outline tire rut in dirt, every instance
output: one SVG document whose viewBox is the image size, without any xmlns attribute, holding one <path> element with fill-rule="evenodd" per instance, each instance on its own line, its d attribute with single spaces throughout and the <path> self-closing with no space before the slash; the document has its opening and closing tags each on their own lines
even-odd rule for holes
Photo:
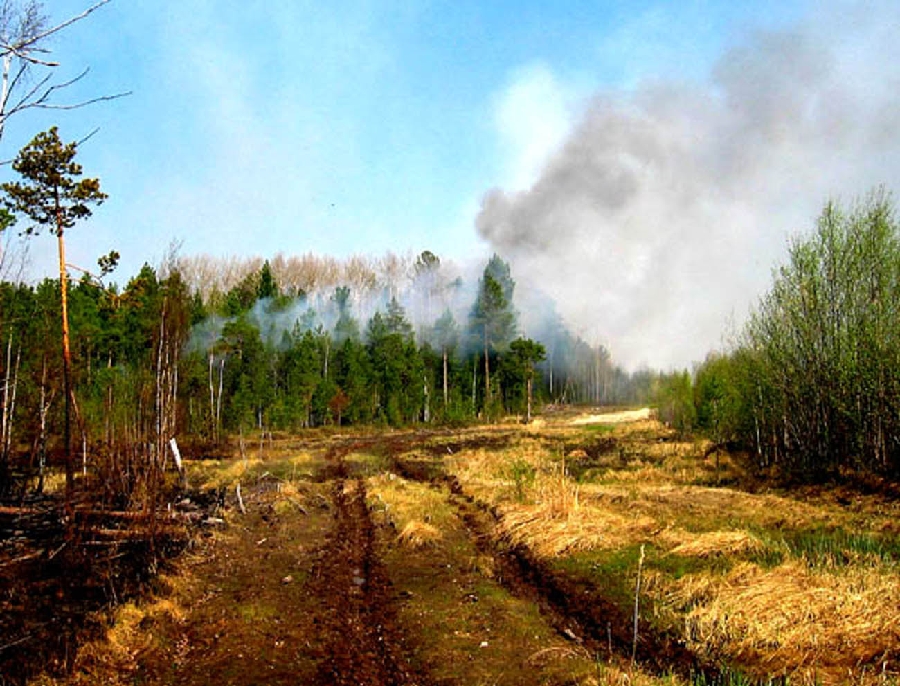
<svg viewBox="0 0 900 686">
<path fill-rule="evenodd" d="M 492 557 L 496 566 L 499 581 L 513 594 L 536 603 L 550 623 L 558 632 L 600 656 L 614 654 L 629 660 L 632 650 L 632 616 L 627 611 L 605 597 L 602 590 L 588 580 L 578 579 L 552 569 L 523 546 L 508 547 L 497 540 L 492 532 L 497 516 L 487 507 L 468 496 L 455 484 L 450 500 L 473 538 L 479 551 Z M 715 683 L 719 676 L 719 670 L 704 663 L 673 636 L 644 628 L 640 631 L 635 656 L 638 663 L 660 674 L 673 672 L 688 677 L 700 674 L 710 683 Z"/>
<path fill-rule="evenodd" d="M 324 654 L 315 680 L 315 684 L 343 686 L 409 686 L 428 683 L 411 666 L 406 658 L 405 641 L 396 621 L 396 612 L 392 606 L 393 590 L 378 559 L 374 527 L 367 510 L 365 486 L 363 480 L 348 478 L 342 461 L 337 463 L 338 478 L 334 484 L 335 527 L 316 565 L 312 589 L 322 600 L 325 612 L 318 622 L 320 634 L 324 639 Z"/>
<path fill-rule="evenodd" d="M 433 466 L 424 468 L 400 458 L 395 451 L 392 457 L 393 468 L 404 478 L 431 484 L 434 488 L 448 488 L 450 501 L 480 552 L 494 559 L 500 583 L 514 595 L 536 604 L 551 624 L 561 635 L 582 645 L 597 655 L 615 654 L 628 660 L 632 656 L 633 618 L 627 610 L 607 599 L 602 590 L 588 580 L 578 579 L 553 569 L 523 546 L 510 547 L 497 539 L 494 531 L 500 516 L 495 510 L 466 493 L 457 478 L 442 472 L 437 476 Z M 676 637 L 667 633 L 649 630 L 645 626 L 639 634 L 636 655 L 637 662 L 658 673 L 675 672 L 687 677 L 700 674 L 712 683 L 719 677 L 719 669 L 703 662 Z"/>
</svg>

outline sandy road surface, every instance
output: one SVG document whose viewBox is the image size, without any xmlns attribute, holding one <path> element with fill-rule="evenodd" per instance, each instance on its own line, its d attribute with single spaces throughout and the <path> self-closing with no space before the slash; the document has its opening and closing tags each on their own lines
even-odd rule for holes
<svg viewBox="0 0 900 686">
<path fill-rule="evenodd" d="M 649 419 L 651 416 L 651 409 L 646 407 L 636 410 L 622 411 L 618 412 L 581 416 L 574 419 L 569 422 L 570 425 L 602 424 L 615 424 L 631 422 Z"/>
</svg>

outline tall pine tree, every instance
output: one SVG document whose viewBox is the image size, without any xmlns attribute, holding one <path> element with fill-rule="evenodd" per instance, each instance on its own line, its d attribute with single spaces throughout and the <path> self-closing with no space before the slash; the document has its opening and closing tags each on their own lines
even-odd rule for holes
<svg viewBox="0 0 900 686">
<path fill-rule="evenodd" d="M 485 267 L 474 305 L 470 314 L 470 331 L 474 338 L 478 339 L 483 350 L 484 362 L 484 405 L 486 410 L 490 410 L 492 403 L 491 368 L 490 363 L 491 355 L 505 350 L 516 334 L 517 318 L 512 302 L 515 283 L 511 277 L 509 265 L 495 253 Z"/>
<path fill-rule="evenodd" d="M 71 407 L 72 403 L 71 358 L 69 335 L 67 289 L 68 283 L 64 236 L 66 229 L 72 228 L 78 220 L 89 218 L 92 213 L 90 206 L 101 204 L 107 197 L 100 189 L 99 179 L 82 177 L 82 166 L 76 162 L 77 143 L 62 143 L 55 126 L 48 131 L 39 134 L 18 154 L 11 167 L 20 174 L 24 181 L 3 183 L 2 188 L 6 195 L 8 208 L 14 212 L 27 216 L 34 223 L 25 229 L 26 234 L 36 234 L 45 226 L 57 237 L 59 257 L 65 414 L 64 444 L 66 467 L 66 502 L 70 507 L 74 484 L 74 473 L 71 443 Z"/>
</svg>

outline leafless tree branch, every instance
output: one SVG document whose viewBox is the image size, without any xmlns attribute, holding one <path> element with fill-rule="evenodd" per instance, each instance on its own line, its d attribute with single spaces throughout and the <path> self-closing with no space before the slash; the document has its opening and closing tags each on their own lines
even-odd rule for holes
<svg viewBox="0 0 900 686">
<path fill-rule="evenodd" d="M 9 86 L 9 93 L 13 92 L 28 70 L 28 65 L 23 63 L 19 65 L 18 69 Z M 5 101 L 3 104 L 5 105 Z"/>
<path fill-rule="evenodd" d="M 55 67 L 60 66 L 58 62 L 54 62 L 42 60 L 39 59 L 12 47 L 2 46 L 5 47 L 7 52 L 17 57 L 22 61 L 41 66 L 50 67 Z"/>
<path fill-rule="evenodd" d="M 30 0 L 23 8 L 10 0 L 1 0 L 0 5 L 0 81 L 0 140 L 4 133 L 6 121 L 13 115 L 29 109 L 75 110 L 96 103 L 114 100 L 131 95 L 130 91 L 101 96 L 71 103 L 56 103 L 52 101 L 59 92 L 74 85 L 88 75 L 89 67 L 85 69 L 75 77 L 60 83 L 51 83 L 52 71 L 25 88 L 25 79 L 31 67 L 51 69 L 60 65 L 56 62 L 38 56 L 51 52 L 39 44 L 45 39 L 82 20 L 112 0 L 101 0 L 96 2 L 82 12 L 56 25 L 46 28 L 47 20 L 42 11 L 42 4 L 36 0 Z"/>
<path fill-rule="evenodd" d="M 99 127 L 97 127 L 91 131 L 91 132 L 81 139 L 76 143 L 76 147 L 78 147 L 82 144 L 87 141 L 91 138 L 99 131 Z"/>
<path fill-rule="evenodd" d="M 18 52 L 22 52 L 24 48 L 29 48 L 44 39 L 85 18 L 112 0 L 101 0 L 85 10 L 81 13 L 53 27 L 28 38 L 17 44 L 12 46 L 2 46 L 6 52 L 12 50 Z"/>
<path fill-rule="evenodd" d="M 27 108 L 29 101 L 33 101 L 37 93 L 50 81 L 52 74 L 47 75 L 30 88 L 17 103 L 8 109 L 4 109 L 0 116 L 4 120 L 17 112 Z M 35 101 L 39 102 L 44 98 L 49 97 L 50 90 Z M 10 89 L 9 93 L 13 92 Z"/>
<path fill-rule="evenodd" d="M 60 110 L 72 110 L 77 109 L 99 102 L 114 100 L 132 95 L 131 91 L 111 95 L 100 96 L 76 103 L 68 104 L 37 103 L 31 106 L 39 109 Z"/>
</svg>

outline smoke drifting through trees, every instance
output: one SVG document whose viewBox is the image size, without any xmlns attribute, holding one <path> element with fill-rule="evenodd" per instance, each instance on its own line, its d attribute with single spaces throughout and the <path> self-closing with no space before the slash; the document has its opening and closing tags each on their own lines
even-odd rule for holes
<svg viewBox="0 0 900 686">
<path fill-rule="evenodd" d="M 346 307 L 349 314 L 364 325 L 378 311 L 384 312 L 392 298 L 396 298 L 416 331 L 420 332 L 433 324 L 447 308 L 458 322 L 465 321 L 473 299 L 478 278 L 475 265 L 463 268 L 433 256 L 436 262 L 422 263 L 422 255 L 432 255 L 427 252 L 420 255 L 387 253 L 381 256 L 355 255 L 343 260 L 321 255 L 286 256 L 279 254 L 267 261 L 260 257 L 236 258 L 218 258 L 206 255 L 178 258 L 178 268 L 191 288 L 210 310 L 222 309 L 226 299 L 242 288 L 249 289 L 252 299 L 249 317 L 258 326 L 263 337 L 274 344 L 299 322 L 301 330 L 312 329 L 320 325 L 331 332 L 341 311 L 334 294 L 337 288 L 348 288 Z M 273 276 L 280 289 L 280 298 L 256 299 L 256 281 L 265 263 L 269 264 Z M 208 338 L 204 330 L 220 331 L 224 321 L 212 317 L 197 332 L 201 339 Z"/>
<path fill-rule="evenodd" d="M 412 260 L 394 256 L 353 263 L 370 268 L 369 289 L 357 293 L 344 281 L 343 263 L 304 257 L 304 270 L 287 275 L 301 283 L 310 283 L 309 273 L 320 275 L 322 263 L 330 265 L 330 291 L 319 278 L 314 291 L 280 287 L 273 263 L 248 260 L 246 269 L 232 269 L 231 287 L 225 292 L 210 288 L 205 298 L 195 293 L 193 309 L 194 332 L 184 358 L 185 382 L 190 390 L 187 432 L 218 439 L 224 432 L 299 428 L 331 423 L 385 423 L 393 425 L 490 419 L 515 412 L 530 417 L 533 396 L 557 402 L 642 402 L 648 399 L 653 375 L 630 377 L 614 366 L 605 350 L 592 347 L 567 332 L 557 318 L 542 321 L 551 354 L 543 343 L 528 339 L 531 329 L 522 329 L 515 307 L 516 284 L 509 264 L 494 254 L 476 279 L 469 283 L 427 250 Z M 214 260 L 207 258 L 202 264 L 204 273 Z M 538 363 L 545 382 L 535 372 Z"/>
<path fill-rule="evenodd" d="M 479 358 L 478 393 L 484 393 L 484 337 L 469 330 L 485 264 L 469 264 L 462 268 L 427 251 L 419 255 L 354 256 L 344 260 L 309 254 L 299 257 L 276 255 L 274 259 L 198 256 L 178 258 L 177 267 L 206 315 L 194 324 L 188 351 L 213 355 L 213 365 L 221 364 L 223 353 L 221 341 L 226 326 L 240 317 L 255 328 L 265 346 L 282 352 L 295 342 L 291 337 L 308 332 L 328 334 L 335 349 L 347 339 L 345 328 L 349 319 L 356 336 L 366 340 L 368 324 L 376 314 L 389 312 L 395 298 L 413 329 L 418 345 L 427 346 L 442 359 L 450 352 L 457 363 L 466 358 Z M 566 329 L 552 302 L 543 295 L 517 289 L 511 305 L 517 323 L 514 334 L 532 338 L 546 345 L 547 357 L 538 367 L 542 374 L 541 398 L 557 402 L 642 402 L 647 400 L 653 374 L 628 375 L 602 346 L 592 346 Z M 279 293 L 260 298 L 260 276 L 269 270 Z M 443 387 L 447 369 L 437 372 L 437 392 L 446 405 L 447 393 Z M 520 278 L 514 266 L 504 278 Z M 496 256 L 489 263 L 510 267 Z M 468 369 L 470 391 L 473 370 Z"/>
<path fill-rule="evenodd" d="M 480 235 L 515 264 L 524 284 L 540 284 L 558 304 L 564 319 L 577 332 L 609 342 L 614 358 L 633 368 L 645 361 L 654 366 L 687 365 L 719 343 L 724 321 L 733 315 L 740 320 L 768 282 L 771 267 L 784 252 L 787 236 L 808 225 L 825 199 L 838 193 L 852 197 L 880 184 L 892 185 L 900 172 L 900 50 L 892 29 L 900 20 L 900 6 L 881 1 L 863 5 L 833 4 L 806 24 L 785 32 L 755 32 L 721 56 L 707 83 L 646 83 L 627 93 L 596 93 L 579 123 L 530 188 L 519 193 L 494 189 L 485 196 L 477 224 Z"/>
</svg>

